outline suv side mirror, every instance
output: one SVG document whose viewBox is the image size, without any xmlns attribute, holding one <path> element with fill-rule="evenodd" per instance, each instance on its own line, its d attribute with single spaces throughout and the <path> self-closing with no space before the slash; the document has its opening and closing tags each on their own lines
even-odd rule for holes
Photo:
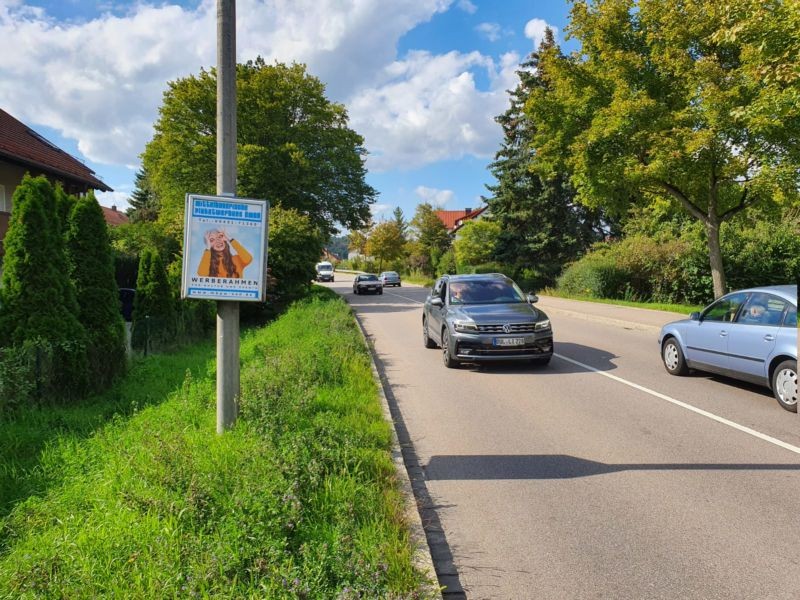
<svg viewBox="0 0 800 600">
<path fill-rule="evenodd" d="M 689 319 L 693 321 L 701 321 L 701 316 L 700 312 L 693 312 L 689 315 Z"/>
<path fill-rule="evenodd" d="M 431 303 L 432 306 L 440 307 L 443 306 L 443 302 L 441 298 L 437 296 L 437 297 L 432 298 Z"/>
<path fill-rule="evenodd" d="M 532 293 L 528 293 L 526 299 L 527 297 L 527 302 L 531 304 L 538 303 L 539 299 L 537 295 Z"/>
</svg>

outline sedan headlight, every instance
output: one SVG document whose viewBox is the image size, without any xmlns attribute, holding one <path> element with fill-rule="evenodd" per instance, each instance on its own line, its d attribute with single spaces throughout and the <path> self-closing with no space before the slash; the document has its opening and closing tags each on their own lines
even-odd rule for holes
<svg viewBox="0 0 800 600">
<path fill-rule="evenodd" d="M 551 328 L 551 324 L 549 318 L 544 320 L 536 323 L 535 326 L 535 331 L 541 331 L 546 330 Z"/>
<path fill-rule="evenodd" d="M 453 323 L 455 330 L 461 332 L 477 332 L 478 328 L 476 324 L 472 321 L 455 320 Z"/>
</svg>

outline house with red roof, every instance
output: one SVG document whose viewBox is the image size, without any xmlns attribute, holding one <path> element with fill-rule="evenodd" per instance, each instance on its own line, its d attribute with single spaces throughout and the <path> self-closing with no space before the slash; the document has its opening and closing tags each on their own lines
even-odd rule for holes
<svg viewBox="0 0 800 600">
<path fill-rule="evenodd" d="M 460 228 L 466 223 L 471 220 L 479 218 L 488 210 L 488 205 L 477 209 L 468 208 L 460 210 L 439 210 L 434 212 L 443 223 L 451 236 L 455 236 Z"/>
<path fill-rule="evenodd" d="M 34 176 L 44 175 L 54 183 L 60 182 L 67 193 L 77 195 L 85 194 L 91 189 L 103 191 L 114 191 L 110 187 L 100 180 L 91 169 L 13 117 L 0 108 L 0 258 L 3 254 L 2 241 L 7 230 L 12 208 L 12 198 L 15 190 L 26 172 Z M 109 219 L 119 220 L 118 214 L 127 219 L 125 215 L 115 210 L 108 209 L 112 215 L 105 211 L 107 223 L 114 224 Z"/>
</svg>

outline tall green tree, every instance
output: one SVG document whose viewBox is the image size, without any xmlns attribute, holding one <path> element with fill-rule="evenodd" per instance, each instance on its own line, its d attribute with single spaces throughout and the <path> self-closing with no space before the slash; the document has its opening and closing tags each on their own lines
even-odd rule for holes
<svg viewBox="0 0 800 600">
<path fill-rule="evenodd" d="M 400 258 L 403 254 L 405 242 L 402 233 L 400 229 L 395 221 L 386 221 L 377 224 L 370 232 L 366 245 L 366 254 L 379 260 L 378 270 L 383 270 L 383 264 Z"/>
<path fill-rule="evenodd" d="M 602 224 L 598 213 L 578 204 L 564 174 L 558 173 L 546 178 L 530 170 L 534 150 L 532 146 L 535 129 L 535 123 L 525 115 L 524 108 L 535 89 L 547 94 L 548 85 L 541 75 L 539 65 L 542 54 L 549 52 L 559 53 L 552 30 L 548 28 L 541 44 L 516 71 L 521 81 L 510 93 L 510 105 L 506 112 L 495 119 L 503 129 L 504 136 L 502 144 L 489 168 L 497 181 L 495 185 L 487 186 L 492 195 L 486 199 L 490 212 L 500 229 L 492 258 L 511 267 L 515 276 L 527 278 L 536 288 L 552 285 L 565 264 L 574 260 L 601 236 Z"/>
<path fill-rule="evenodd" d="M 126 366 L 125 335 L 124 323 L 120 311 L 119 291 L 115 279 L 113 256 L 103 212 L 92 192 L 77 200 L 69 216 L 68 227 L 65 236 L 70 277 L 75 287 L 78 309 L 78 318 L 85 329 L 88 337 L 88 357 L 91 370 L 90 374 L 92 386 L 98 389 L 106 387 L 115 377 L 123 372 Z"/>
<path fill-rule="evenodd" d="M 715 296 L 723 294 L 727 287 L 720 243 L 720 229 L 724 222 L 759 202 L 769 202 L 774 197 L 796 199 L 800 185 L 800 160 L 796 141 L 800 135 L 797 79 L 777 77 L 795 68 L 800 49 L 796 33 L 778 40 L 786 25 L 764 24 L 782 13 L 788 20 L 797 3 L 771 0 L 765 4 L 748 0 L 670 2 L 663 0 L 575 0 L 568 32 L 582 47 L 568 58 L 551 49 L 542 55 L 539 67 L 548 89 L 534 90 L 525 108 L 535 125 L 533 166 L 542 174 L 569 173 L 579 201 L 623 215 L 633 204 L 667 197 L 703 225 L 707 238 L 709 261 Z M 753 76 L 759 73 L 774 75 L 775 79 Z"/>
<path fill-rule="evenodd" d="M 56 208 L 56 195 L 54 189 L 44 176 L 33 178 L 26 175 L 15 191 L 13 198 L 14 209 L 4 242 L 5 250 L 4 267 L 0 292 L 0 345 L 19 349 L 36 347 L 38 379 L 46 361 L 48 374 L 43 380 L 42 394 L 52 394 L 58 397 L 79 397 L 85 390 L 88 382 L 87 369 L 87 340 L 85 330 L 76 317 L 78 309 L 73 286 L 69 278 L 60 223 Z"/>
<path fill-rule="evenodd" d="M 128 201 L 130 207 L 126 212 L 132 223 L 149 222 L 153 222 L 158 219 L 160 207 L 157 196 L 146 172 L 144 168 L 140 168 L 135 175 L 134 189 Z"/>
<path fill-rule="evenodd" d="M 363 138 L 348 127 L 348 116 L 344 106 L 327 100 L 323 82 L 307 73 L 303 65 L 267 64 L 260 58 L 237 66 L 237 121 L 238 193 L 243 196 L 268 199 L 272 206 L 295 210 L 307 216 L 326 238 L 336 231 L 335 224 L 339 223 L 351 230 L 362 227 L 368 221 L 376 193 L 365 181 Z M 216 109 L 216 74 L 213 69 L 169 83 L 152 138 L 143 155 L 143 166 L 161 203 L 160 217 L 176 235 L 181 231 L 185 192 L 215 193 Z"/>
<path fill-rule="evenodd" d="M 452 241 L 442 220 L 437 216 L 435 208 L 429 203 L 423 203 L 417 206 L 415 214 L 410 223 L 417 251 L 422 253 L 431 259 L 429 264 L 420 263 L 423 268 L 428 268 L 431 275 L 437 264 L 439 259 L 450 247 Z"/>
</svg>

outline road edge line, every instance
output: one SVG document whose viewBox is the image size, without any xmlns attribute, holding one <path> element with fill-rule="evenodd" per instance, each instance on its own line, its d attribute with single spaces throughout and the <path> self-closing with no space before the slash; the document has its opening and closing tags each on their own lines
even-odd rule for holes
<svg viewBox="0 0 800 600">
<path fill-rule="evenodd" d="M 391 425 L 392 449 L 391 448 L 392 459 L 406 503 L 406 516 L 409 526 L 411 539 L 414 546 L 413 565 L 429 578 L 429 584 L 425 592 L 430 592 L 438 598 L 444 598 L 438 583 L 438 578 L 415 496 L 404 460 L 397 433 L 382 380 L 375 362 L 374 350 L 363 324 L 351 307 L 351 312 L 369 354 L 371 371 L 377 387 L 384 419 Z"/>
<path fill-rule="evenodd" d="M 798 447 L 768 435 L 762 433 L 724 418 L 717 415 L 671 397 L 622 378 L 603 371 L 591 366 L 557 353 L 553 353 L 556 357 L 613 380 L 658 398 L 732 428 L 792 452 L 800 455 L 800 447 Z"/>
</svg>

